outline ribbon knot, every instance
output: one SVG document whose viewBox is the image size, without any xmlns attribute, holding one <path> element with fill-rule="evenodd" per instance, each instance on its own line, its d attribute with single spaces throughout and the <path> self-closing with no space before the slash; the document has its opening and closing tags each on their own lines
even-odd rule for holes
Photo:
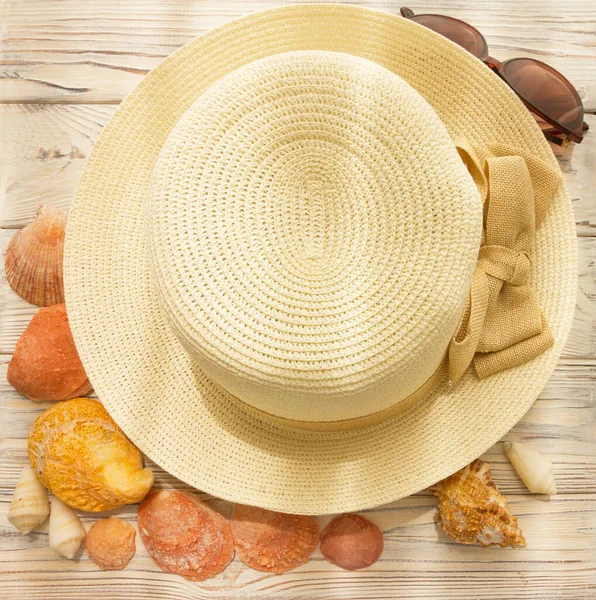
<svg viewBox="0 0 596 600">
<path fill-rule="evenodd" d="M 507 247 L 495 245 L 489 246 L 482 246 L 479 253 L 478 266 L 484 270 L 486 274 L 499 279 L 511 285 L 518 286 L 529 282 L 531 270 L 531 262 L 527 253 L 522 251 L 515 251 Z"/>
<path fill-rule="evenodd" d="M 534 358 L 553 345 L 554 340 L 531 286 L 531 277 L 535 230 L 542 221 L 560 182 L 560 174 L 547 164 L 525 153 L 502 146 L 492 146 L 483 153 L 471 147 L 465 141 L 457 144 L 458 151 L 479 189 L 483 203 L 484 221 L 482 240 L 477 265 L 473 275 L 468 300 L 449 347 L 449 380 L 455 383 L 472 362 L 479 377 L 483 378 L 508 368 L 522 364 Z"/>
</svg>

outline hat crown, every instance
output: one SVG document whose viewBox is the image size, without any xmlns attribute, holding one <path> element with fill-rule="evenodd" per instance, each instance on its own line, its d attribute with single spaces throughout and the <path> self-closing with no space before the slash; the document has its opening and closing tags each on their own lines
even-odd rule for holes
<svg viewBox="0 0 596 600">
<path fill-rule="evenodd" d="M 169 136 L 155 167 L 147 205 L 153 280 L 173 329 L 202 369 L 228 391 L 262 411 L 293 420 L 332 421 L 355 418 L 381 411 L 412 394 L 437 370 L 461 314 L 480 243 L 482 212 L 479 194 L 441 121 L 422 97 L 395 74 L 370 61 L 345 54 L 320 51 L 301 51 L 269 56 L 225 76 L 192 105 Z"/>
</svg>

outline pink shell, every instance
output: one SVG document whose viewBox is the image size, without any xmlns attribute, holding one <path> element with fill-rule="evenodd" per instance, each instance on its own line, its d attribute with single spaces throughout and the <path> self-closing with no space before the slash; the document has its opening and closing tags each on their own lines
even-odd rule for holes
<svg viewBox="0 0 596 600">
<path fill-rule="evenodd" d="M 67 215 L 62 209 L 41 205 L 38 209 L 36 219 L 17 233 L 11 241 L 7 249 L 5 259 L 5 268 L 7 280 L 12 289 L 30 303 L 40 306 L 49 306 L 64 302 L 63 267 L 64 240 Z"/>
</svg>

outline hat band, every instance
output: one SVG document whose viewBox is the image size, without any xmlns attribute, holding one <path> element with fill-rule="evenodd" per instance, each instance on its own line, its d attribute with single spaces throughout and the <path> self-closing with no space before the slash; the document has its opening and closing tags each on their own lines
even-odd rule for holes
<svg viewBox="0 0 596 600">
<path fill-rule="evenodd" d="M 429 395 L 441 382 L 447 374 L 447 353 L 436 371 L 415 391 L 392 406 L 377 412 L 359 417 L 334 421 L 321 421 L 317 422 L 287 419 L 267 412 L 248 404 L 235 396 L 234 397 L 245 409 L 262 419 L 268 419 L 278 424 L 294 428 L 319 432 L 330 432 L 345 431 L 372 426 L 405 412 Z"/>
</svg>

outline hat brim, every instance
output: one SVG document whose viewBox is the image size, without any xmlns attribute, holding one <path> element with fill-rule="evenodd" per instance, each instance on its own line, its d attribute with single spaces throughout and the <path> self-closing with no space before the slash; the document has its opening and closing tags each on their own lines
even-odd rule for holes
<svg viewBox="0 0 596 600">
<path fill-rule="evenodd" d="M 70 213 L 65 252 L 65 292 L 69 318 L 77 348 L 94 389 L 116 422 L 139 448 L 161 467 L 190 485 L 221 498 L 287 512 L 319 514 L 358 510 L 389 502 L 418 491 L 461 468 L 497 442 L 528 410 L 550 377 L 565 342 L 574 313 L 577 274 L 575 231 L 571 205 L 563 184 L 537 234 L 532 283 L 555 339 L 554 347 L 535 360 L 480 381 L 470 370 L 452 389 L 445 383 L 411 410 L 375 426 L 341 432 L 314 432 L 286 427 L 251 411 L 207 378 L 193 362 L 170 329 L 152 288 L 146 246 L 144 200 L 153 166 L 170 131 L 199 95 L 226 73 L 263 56 L 293 50 L 316 49 L 346 52 L 376 61 L 404 78 L 433 106 L 452 136 L 463 136 L 476 146 L 500 141 L 525 150 L 558 168 L 551 150 L 530 114 L 510 89 L 481 62 L 450 41 L 409 20 L 368 9 L 339 5 L 299 5 L 265 11 L 233 21 L 185 45 L 155 68 L 125 100 L 102 133 L 87 164 Z"/>
</svg>

